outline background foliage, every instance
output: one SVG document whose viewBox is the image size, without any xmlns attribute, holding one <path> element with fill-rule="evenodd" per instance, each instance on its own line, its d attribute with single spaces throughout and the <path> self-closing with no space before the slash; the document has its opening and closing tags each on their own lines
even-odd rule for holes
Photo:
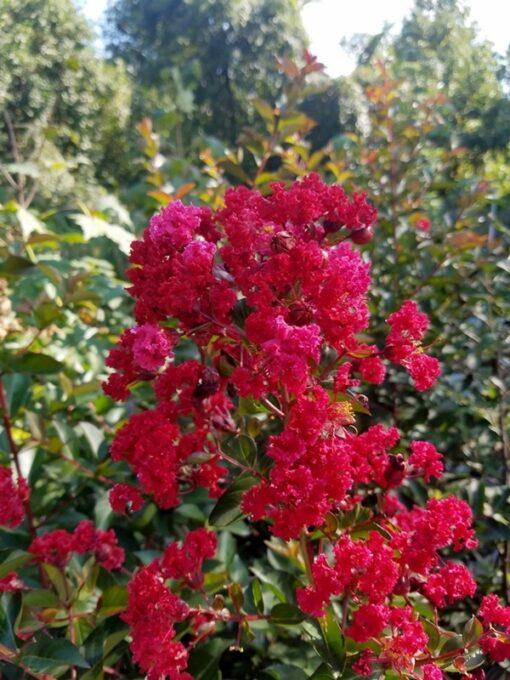
<svg viewBox="0 0 510 680">
<path fill-rule="evenodd" d="M 43 590 L 25 552 L 33 533 L 57 527 L 72 529 L 80 519 L 91 518 L 101 528 L 114 527 L 128 556 L 126 572 L 151 559 L 155 540 L 181 536 L 183 527 L 202 525 L 212 506 L 198 494 L 175 511 L 157 511 L 153 504 L 125 519 L 111 513 L 107 488 L 127 474 L 108 459 L 108 439 L 133 405 L 117 406 L 101 393 L 105 354 L 131 315 L 123 280 L 129 243 L 159 206 L 179 198 L 218 207 L 226 186 L 242 183 L 267 191 L 272 181 L 294 179 L 313 170 L 352 189 L 366 190 L 379 209 L 378 233 L 367 249 L 374 263 L 375 294 L 372 301 L 375 341 L 388 311 L 413 294 L 431 318 L 444 374 L 432 395 L 417 397 L 401 373 L 373 394 L 379 420 L 432 440 L 448 460 L 448 472 L 435 494 L 453 490 L 468 499 L 476 515 L 480 545 L 470 565 L 484 592 L 497 591 L 510 601 L 510 394 L 509 295 L 510 188 L 508 63 L 481 40 L 456 0 L 417 0 L 399 35 L 357 36 L 351 44 L 359 65 L 350 77 L 331 80 L 308 54 L 297 2 L 249 1 L 115 0 L 105 23 L 108 56 L 97 56 L 89 28 L 70 0 L 0 0 L 0 238 L 0 367 L 5 403 L 0 441 L 0 464 L 9 465 L 14 457 L 32 486 L 31 522 L 0 534 L 1 576 L 18 567 L 31 591 L 1 596 L 0 655 L 5 678 L 21 678 L 24 672 L 101 679 L 112 669 L 122 677 L 138 677 L 127 651 L 126 628 L 117 615 L 124 605 L 128 573 L 113 577 L 92 563 L 74 561 L 66 574 L 47 574 Z M 235 647 L 235 630 L 213 641 L 192 661 L 196 678 L 231 677 L 307 678 L 314 670 L 301 660 L 302 647 L 288 618 L 272 643 L 263 636 L 243 641 L 244 654 Z M 224 577 L 239 583 L 247 600 L 263 596 L 288 601 L 291 587 L 288 562 L 258 529 L 239 521 L 220 531 L 219 580 L 206 586 L 220 593 Z M 406 487 L 408 496 L 424 500 L 428 489 L 417 484 Z M 266 582 L 266 563 L 279 575 L 278 581 Z M 505 677 L 505 669 L 489 668 L 489 677 Z M 246 557 L 256 564 L 247 572 Z"/>
</svg>

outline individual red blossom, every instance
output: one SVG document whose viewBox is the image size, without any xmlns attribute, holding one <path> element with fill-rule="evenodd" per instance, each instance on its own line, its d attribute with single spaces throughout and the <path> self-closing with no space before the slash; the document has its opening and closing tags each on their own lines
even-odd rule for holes
<svg viewBox="0 0 510 680">
<path fill-rule="evenodd" d="M 429 320 L 426 314 L 420 312 L 416 303 L 410 300 L 406 300 L 402 305 L 398 311 L 394 312 L 388 317 L 387 322 L 390 326 L 391 330 L 387 338 L 387 346 L 403 344 L 407 341 L 420 342 L 423 338 L 429 327 Z"/>
<path fill-rule="evenodd" d="M 371 638 L 379 636 L 388 623 L 390 612 L 389 607 L 383 605 L 367 604 L 358 608 L 353 616 L 351 625 L 346 629 L 346 635 L 350 637 L 357 642 L 365 642 Z"/>
<path fill-rule="evenodd" d="M 364 558 L 356 564 L 354 560 L 357 550 L 353 555 L 352 548 L 347 548 L 347 553 L 352 562 L 350 588 L 358 589 L 366 595 L 371 602 L 378 603 L 383 601 L 385 597 L 392 591 L 397 581 L 399 571 L 397 563 L 393 560 L 393 551 L 386 543 L 383 537 L 380 533 L 373 531 L 363 545 L 366 550 Z M 338 549 L 338 543 L 334 550 L 338 569 L 346 569 L 343 563 L 346 553 L 344 549 Z"/>
<path fill-rule="evenodd" d="M 405 466 L 399 465 L 396 469 L 394 457 L 387 453 L 399 442 L 399 433 L 395 427 L 386 428 L 380 425 L 370 426 L 365 432 L 357 436 L 350 435 L 346 440 L 352 449 L 351 462 L 355 481 L 359 484 L 365 484 L 373 482 L 384 488 L 390 488 L 399 484 L 402 480 L 405 473 Z"/>
<path fill-rule="evenodd" d="M 198 232 L 200 225 L 202 213 L 201 209 L 194 206 L 186 206 L 180 201 L 173 201 L 151 218 L 147 233 L 148 239 L 165 254 L 181 248 Z"/>
<path fill-rule="evenodd" d="M 108 379 L 103 385 L 104 390 L 112 399 L 125 400 L 129 395 L 129 385 L 135 381 L 152 379 L 157 371 L 163 364 L 167 357 L 172 357 L 171 348 L 174 341 L 170 331 L 161 329 L 156 324 L 146 323 L 123 332 L 117 346 L 110 350 L 105 363 L 116 371 L 110 375 Z"/>
<path fill-rule="evenodd" d="M 420 230 L 426 232 L 430 230 L 431 224 L 430 220 L 427 218 L 421 218 L 416 221 L 416 227 Z"/>
<path fill-rule="evenodd" d="M 69 532 L 65 530 L 58 529 L 47 533 L 40 536 L 36 537 L 29 546 L 29 550 L 39 562 L 53 565 L 62 568 L 67 564 L 75 547 L 75 543 L 73 535 Z"/>
<path fill-rule="evenodd" d="M 472 597 L 476 590 L 476 584 L 468 569 L 462 564 L 448 563 L 438 571 L 428 576 L 423 588 L 423 591 L 436 607 L 443 608 L 455 602 L 468 596 Z"/>
<path fill-rule="evenodd" d="M 368 677 L 372 675 L 373 669 L 373 664 L 375 660 L 375 656 L 372 650 L 368 649 L 364 649 L 361 653 L 356 661 L 352 665 L 352 670 L 358 675 L 362 677 Z"/>
<path fill-rule="evenodd" d="M 203 584 L 202 564 L 204 560 L 214 556 L 217 546 L 217 539 L 214 533 L 203 528 L 199 528 L 187 534 L 180 548 L 177 543 L 171 543 L 165 550 L 161 563 L 161 570 L 165 577 L 184 580 L 191 588 L 200 589 Z"/>
<path fill-rule="evenodd" d="M 474 537 L 473 516 L 471 509 L 466 502 L 453 496 L 440 499 L 430 499 L 426 504 L 427 518 L 436 531 L 436 538 L 435 543 L 439 549 L 451 544 L 454 550 L 471 549 L 477 547 L 477 541 Z"/>
<path fill-rule="evenodd" d="M 421 667 L 421 671 L 423 680 L 443 680 L 444 676 L 440 668 L 436 664 L 430 663 L 429 664 L 425 664 Z"/>
<path fill-rule="evenodd" d="M 375 384 L 381 384 L 384 380 L 386 373 L 386 369 L 384 364 L 380 358 L 375 356 L 362 359 L 359 362 L 358 369 L 362 380 Z"/>
<path fill-rule="evenodd" d="M 97 561 L 102 567 L 108 570 L 116 570 L 120 568 L 124 562 L 125 554 L 123 549 L 117 544 L 117 540 L 114 531 L 111 529 L 107 531 L 102 531 L 98 530 L 96 536 L 96 542 L 93 551 Z"/>
<path fill-rule="evenodd" d="M 489 625 L 493 624 L 505 628 L 510 628 L 510 606 L 506 606 L 502 605 L 498 596 L 493 593 L 483 597 L 479 612 L 479 617 L 483 620 L 484 624 Z"/>
<path fill-rule="evenodd" d="M 111 489 L 109 493 L 109 500 L 113 511 L 121 514 L 125 514 L 129 511 L 135 512 L 143 506 L 144 501 L 142 496 L 136 487 L 128 484 L 115 484 Z"/>
<path fill-rule="evenodd" d="M 349 377 L 353 367 L 350 362 L 346 362 L 340 365 L 334 377 L 334 390 L 337 392 L 345 392 L 348 387 L 357 386 L 359 383 L 359 381 Z"/>
<path fill-rule="evenodd" d="M 192 623 L 193 630 L 196 636 L 201 639 L 213 633 L 215 630 L 217 616 L 214 613 L 201 610 L 193 616 Z"/>
<path fill-rule="evenodd" d="M 313 586 L 299 589 L 296 592 L 297 601 L 302 611 L 318 618 L 323 615 L 325 606 L 329 601 L 331 596 L 339 594 L 341 590 L 342 586 L 341 582 L 335 569 L 330 566 L 325 555 L 321 553 L 315 560 L 312 566 Z"/>
<path fill-rule="evenodd" d="M 190 481 L 194 486 L 208 489 L 208 494 L 210 498 L 218 498 L 223 493 L 224 489 L 223 483 L 225 482 L 227 471 L 225 467 L 219 464 L 220 456 L 203 463 L 191 471 Z"/>
<path fill-rule="evenodd" d="M 411 454 L 408 460 L 408 464 L 411 469 L 412 473 L 423 477 L 427 484 L 433 476 L 438 480 L 442 475 L 444 468 L 442 461 L 443 456 L 432 443 L 420 440 L 416 440 L 411 443 Z"/>
<path fill-rule="evenodd" d="M 137 365 L 141 368 L 150 372 L 154 372 L 158 370 L 168 357 L 171 346 L 169 335 L 155 324 L 146 323 L 133 329 L 134 340 L 133 343 L 133 357 Z"/>
<path fill-rule="evenodd" d="M 383 502 L 383 510 L 384 514 L 388 517 L 394 517 L 398 513 L 404 511 L 405 507 L 396 495 L 388 493 L 384 495 Z"/>
<path fill-rule="evenodd" d="M 78 524 L 73 533 L 74 551 L 80 554 L 87 552 L 91 552 L 95 555 L 97 562 L 107 570 L 115 570 L 120 568 L 124 561 L 124 551 L 118 544 L 115 532 L 111 529 L 107 531 L 96 529 L 92 523 L 88 520 L 84 520 Z"/>
<path fill-rule="evenodd" d="M 0 593 L 7 592 L 13 592 L 24 589 L 26 587 L 25 585 L 16 572 L 11 572 L 0 579 Z"/>
<path fill-rule="evenodd" d="M 10 468 L 0 466 L 0 525 L 6 526 L 10 528 L 15 528 L 21 524 L 25 515 L 25 505 L 29 498 L 30 490 L 25 480 L 21 476 L 16 482 L 13 478 Z"/>
<path fill-rule="evenodd" d="M 441 374 L 441 370 L 439 362 L 436 358 L 420 352 L 416 352 L 406 361 L 406 365 L 413 380 L 415 388 L 419 391 L 424 391 L 430 388 L 437 380 Z"/>
</svg>

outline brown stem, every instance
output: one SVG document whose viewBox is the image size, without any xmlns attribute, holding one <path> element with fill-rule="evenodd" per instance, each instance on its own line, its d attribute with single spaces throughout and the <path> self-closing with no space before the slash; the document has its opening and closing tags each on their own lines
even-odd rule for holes
<svg viewBox="0 0 510 680">
<path fill-rule="evenodd" d="M 312 569 L 312 564 L 311 547 L 309 543 L 305 529 L 302 529 L 300 535 L 300 550 L 303 561 L 305 567 L 305 571 L 307 575 L 310 585 L 314 585 L 314 581 Z"/>
<path fill-rule="evenodd" d="M 445 660 L 455 657 L 459 655 L 460 651 L 459 649 L 455 649 L 448 652 L 446 652 L 435 657 L 431 656 L 428 656 L 424 658 L 420 658 L 416 659 L 416 665 L 420 666 L 426 663 L 434 663 Z M 468 642 L 463 648 L 464 652 L 472 647 L 476 644 L 476 640 L 472 642 Z"/>
<path fill-rule="evenodd" d="M 285 416 L 284 412 L 273 404 L 268 398 L 262 396 L 261 401 L 272 413 L 280 418 L 284 418 Z"/>
<path fill-rule="evenodd" d="M 234 466 L 259 478 L 263 479 L 263 475 L 258 471 L 251 467 L 245 465 L 241 463 L 234 458 L 227 454 L 218 447 L 219 454 L 221 458 L 222 458 Z"/>
</svg>

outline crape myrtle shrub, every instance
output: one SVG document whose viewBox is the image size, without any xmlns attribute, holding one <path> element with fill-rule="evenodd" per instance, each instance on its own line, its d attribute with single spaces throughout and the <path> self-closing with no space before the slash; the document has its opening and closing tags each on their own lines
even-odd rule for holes
<svg viewBox="0 0 510 680">
<path fill-rule="evenodd" d="M 0 333 L 8 334 L 0 358 L 5 400 L 1 405 L 5 428 L 0 433 L 0 464 L 20 469 L 5 473 L 6 514 L 18 515 L 1 534 L 0 578 L 6 577 L 6 592 L 0 599 L 0 658 L 3 675 L 10 680 L 31 673 L 102 678 L 114 672 L 124 677 L 141 677 L 129 650 L 130 630 L 119 615 L 127 606 L 127 585 L 135 571 L 160 556 L 170 539 L 188 553 L 201 538 L 184 539 L 189 531 L 209 523 L 218 533 L 214 556 L 203 561 L 203 589 L 215 611 L 231 611 L 190 639 L 190 616 L 174 626 L 175 638 L 188 649 L 188 672 L 195 678 L 223 677 L 292 678 L 360 675 L 350 669 L 359 646 L 350 635 L 343 639 L 342 593 L 334 597 L 319 626 L 296 602 L 296 590 L 311 583 L 304 573 L 306 553 L 297 540 L 273 536 L 265 519 L 247 523 L 239 509 L 244 491 L 268 471 L 268 436 L 283 429 L 272 410 L 282 406 L 270 396 L 272 405 L 231 392 L 236 433 L 220 435 L 222 466 L 232 472 L 217 485 L 226 492 L 217 506 L 208 489 L 189 479 L 215 457 L 210 450 L 195 449 L 179 467 L 179 505 L 168 507 L 153 493 L 137 493 L 128 465 L 109 457 L 106 441 L 138 405 L 144 410 L 154 405 L 154 392 L 138 368 L 127 381 L 130 397 L 116 403 L 99 393 L 96 377 L 102 371 L 106 349 L 130 323 L 120 286 L 106 260 L 122 257 L 119 247 L 85 239 L 102 233 L 125 249 L 127 235 L 97 210 L 76 217 L 84 233 L 60 233 L 59 215 L 28 213 L 10 202 L 1 207 L 2 222 L 9 226 L 2 250 L 0 304 L 4 313 Z M 391 370 L 382 384 L 372 384 L 358 374 L 363 356 L 349 355 L 354 379 L 361 377 L 369 405 L 352 384 L 336 398 L 350 401 L 360 433 L 374 423 L 396 426 L 408 439 L 430 439 L 447 457 L 447 469 L 436 485 L 436 476 L 408 474 L 397 495 L 408 508 L 460 492 L 475 512 L 479 548 L 456 556 L 468 565 L 479 586 L 474 598 L 443 607 L 437 630 L 433 611 L 415 588 L 409 596 L 429 637 L 428 648 L 449 664 L 447 673 L 462 672 L 461 651 L 468 646 L 467 670 L 482 663 L 490 678 L 505 677 L 503 654 L 497 664 L 479 654 L 475 641 L 482 631 L 482 621 L 468 618 L 486 592 L 503 590 L 496 563 L 505 561 L 504 543 L 499 558 L 493 542 L 505 537 L 505 487 L 496 486 L 493 470 L 500 471 L 499 436 L 504 437 L 504 403 L 500 426 L 486 418 L 473 421 L 472 377 L 496 380 L 495 354 L 504 352 L 505 343 L 492 332 L 463 343 L 453 357 L 450 346 L 459 344 L 458 316 L 483 317 L 476 301 L 499 288 L 499 306 L 504 298 L 504 222 L 491 220 L 486 238 L 486 193 L 476 176 L 469 179 L 475 193 L 443 164 L 433 170 L 439 181 L 448 175 L 453 216 L 433 201 L 426 182 L 415 178 L 415 165 L 407 160 L 416 138 L 426 142 L 425 128 L 413 108 L 413 139 L 405 122 L 388 119 L 400 113 L 398 89 L 385 85 L 374 107 L 374 129 L 379 136 L 392 126 L 394 134 L 387 153 L 384 141 L 373 141 L 379 152 L 362 149 L 367 140 L 313 152 L 304 138 L 314 123 L 295 109 L 306 75 L 319 66 L 309 57 L 301 69 L 289 62 L 281 64 L 290 78 L 287 104 L 273 109 L 267 102 L 255 102 L 269 132 L 264 139 L 245 134 L 257 168 L 244 167 L 242 148 L 218 157 L 218 150 L 203 151 L 204 174 L 175 175 L 175 163 L 158 161 L 158 136 L 148 120 L 141 123 L 149 191 L 139 207 L 145 216 L 153 213 L 156 201 L 164 205 L 190 194 L 216 211 L 222 209 L 226 186 L 235 179 L 270 194 L 272 181 L 289 182 L 315 168 L 354 191 L 366 186 L 378 207 L 377 238 L 364 246 L 372 261 L 371 326 L 357 335 L 358 341 L 383 348 L 390 326 L 384 321 L 410 297 L 431 314 L 426 353 L 442 356 L 442 379 L 427 393 L 417 391 L 405 370 Z M 335 524 L 328 534 L 348 533 L 357 540 L 366 529 L 363 514 L 377 506 L 375 494 L 369 494 L 362 508 L 344 518 L 345 507 L 326 515 Z M 200 357 L 197 340 L 189 333 L 174 343 L 168 338 L 176 365 Z M 326 243 L 352 235 L 350 241 L 370 241 L 371 229 L 340 230 L 321 217 L 311 222 L 329 230 Z M 245 316 L 253 310 L 247 302 L 236 302 L 230 314 L 236 327 L 246 333 Z M 504 312 L 489 300 L 487 322 L 504 321 Z M 463 382 L 453 403 L 447 388 L 450 375 Z M 373 676 L 395 677 L 396 670 L 374 663 Z M 235 369 L 232 357 L 221 355 L 222 375 Z M 203 607 L 203 600 L 184 589 L 182 600 Z M 461 446 L 468 467 L 458 468 L 456 449 Z M 145 343 L 132 341 L 141 366 Z M 309 526 L 315 557 L 319 551 L 314 524 Z M 405 465 L 405 450 L 394 447 L 391 452 Z M 350 617 L 358 604 L 350 595 L 346 613 Z M 473 368 L 472 359 L 483 352 L 484 364 Z M 181 415 L 178 426 L 190 430 L 190 422 Z M 18 486 L 20 503 L 13 502 L 13 484 Z M 234 479 L 241 464 L 249 475 Z M 334 561 L 323 535 L 329 566 Z M 386 180 L 398 175 L 398 188 Z M 503 185 L 498 203 L 506 205 Z M 417 676 L 424 663 L 418 654 Z M 42 538 L 28 550 L 35 534 Z M 400 593 L 391 603 L 403 605 Z M 124 506 L 129 512 L 112 514 Z M 470 207 L 471 196 L 481 197 Z"/>
<path fill-rule="evenodd" d="M 510 610 L 494 596 L 484 597 L 478 618 L 470 618 L 462 638 L 441 628 L 441 611 L 475 594 L 476 584 L 457 554 L 476 546 L 469 505 L 453 496 L 429 499 L 423 507 L 403 505 L 396 491 L 409 479 L 420 476 L 427 483 L 442 476 L 442 456 L 430 442 L 404 440 L 396 428 L 374 423 L 359 431 L 355 413 L 371 414 L 362 384 L 383 382 L 388 362 L 406 370 L 418 391 L 430 389 L 440 373 L 438 360 L 426 353 L 427 318 L 410 299 L 388 317 L 385 347 L 376 347 L 360 337 L 370 325 L 367 304 L 371 268 L 354 247 L 371 241 L 376 212 L 361 193 L 349 198 L 339 186 L 328 186 L 313 174 L 287 189 L 276 183 L 268 197 L 243 187 L 226 192 L 225 206 L 217 212 L 173 202 L 152 219 L 141 240 L 132 245 L 130 277 L 137 325 L 125 332 L 106 362 L 114 369 L 104 388 L 113 399 L 126 400 L 133 384 L 145 403 L 149 386 L 155 394 L 155 405 L 136 412 L 117 432 L 110 451 L 114 459 L 128 464 L 138 483 L 114 486 L 109 497 L 116 512 L 139 509 L 148 495 L 163 509 L 175 508 L 199 487 L 218 500 L 209 516 L 209 527 L 185 532 L 182 542 L 171 542 L 153 560 L 136 571 L 128 587 L 128 606 L 121 616 L 130 626 L 134 659 L 149 677 L 188 678 L 189 653 L 205 639 L 237 627 L 237 645 L 254 635 L 278 636 L 278 625 L 288 625 L 310 645 L 315 677 L 389 675 L 436 679 L 449 670 L 467 675 L 484 661 L 478 650 L 498 662 L 509 657 Z M 264 598 L 260 582 L 232 583 L 214 595 L 204 587 L 204 573 L 214 572 L 217 540 L 212 528 L 237 521 L 243 512 L 258 534 L 268 531 L 284 560 L 277 570 L 293 574 L 290 591 L 282 599 L 275 588 Z"/>
<path fill-rule="evenodd" d="M 26 552 L 3 564 L 1 588 L 13 597 L 23 592 L 23 605 L 14 629 L 25 645 L 17 653 L 0 646 L 1 657 L 32 674 L 50 668 L 55 674 L 84 672 L 87 678 L 101 677 L 114 648 L 129 638 L 133 661 L 151 678 L 261 677 L 388 677 L 441 678 L 445 672 L 483 678 L 481 667 L 509 658 L 510 611 L 493 594 L 483 598 L 477 617 L 472 616 L 476 584 L 461 560 L 463 552 L 476 546 L 469 505 L 454 496 L 434 494 L 433 484 L 443 473 L 442 455 L 424 440 L 409 441 L 394 427 L 373 421 L 364 388 L 384 381 L 387 368 L 408 373 L 418 392 L 430 388 L 439 375 L 439 363 L 427 350 L 428 319 L 410 299 L 388 316 L 386 342 L 378 348 L 368 339 L 370 268 L 357 249 L 372 239 L 376 212 L 361 193 L 348 197 L 339 186 L 324 184 L 313 174 L 288 188 L 276 183 L 267 197 L 244 187 L 227 191 L 224 206 L 215 212 L 173 201 L 156 216 L 131 250 L 130 291 L 135 299 L 136 326 L 124 332 L 106 362 L 114 370 L 105 385 L 106 394 L 125 403 L 131 415 L 117 430 L 110 449 L 120 484 L 101 474 L 96 480 L 108 488 L 110 505 L 119 515 L 119 531 L 101 529 L 88 520 L 44 532 L 33 522 L 29 489 L 14 454 L 15 472 L 4 466 L 0 482 L 2 524 L 15 530 L 25 519 L 33 534 Z M 432 488 L 424 505 L 404 505 L 398 491 L 418 477 Z M 112 656 L 116 674 L 137 677 L 125 654 Z M 12 437 L 8 403 L 2 390 L 5 432 Z M 136 541 L 123 528 L 121 513 L 130 515 Z M 156 504 L 162 519 L 150 525 Z M 452 631 L 444 628 L 447 618 L 455 623 Z"/>
</svg>

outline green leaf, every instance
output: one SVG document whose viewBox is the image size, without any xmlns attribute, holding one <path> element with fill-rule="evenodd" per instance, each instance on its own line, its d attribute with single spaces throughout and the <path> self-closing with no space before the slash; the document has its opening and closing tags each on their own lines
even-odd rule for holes
<svg viewBox="0 0 510 680">
<path fill-rule="evenodd" d="M 33 556 L 29 553 L 24 551 L 15 551 L 10 553 L 6 559 L 0 564 L 0 578 L 7 576 L 11 572 L 16 571 L 23 566 L 32 560 Z"/>
<path fill-rule="evenodd" d="M 247 466 L 251 467 L 255 466 L 257 459 L 257 446 L 254 440 L 247 435 L 241 434 L 230 440 L 227 445 L 228 451 L 235 459 Z"/>
<path fill-rule="evenodd" d="M 210 524 L 217 527 L 225 527 L 241 518 L 242 514 L 239 506 L 244 492 L 256 484 L 257 480 L 252 476 L 243 472 L 221 496 L 212 510 L 208 520 Z"/>
<path fill-rule="evenodd" d="M 426 619 L 422 619 L 421 622 L 428 637 L 427 648 L 432 651 L 435 651 L 438 647 L 441 641 L 441 636 L 437 626 L 433 622 Z"/>
<path fill-rule="evenodd" d="M 134 237 L 129 231 L 117 224 L 111 224 L 100 218 L 83 214 L 75 214 L 71 216 L 81 228 L 86 239 L 90 239 L 103 236 L 116 243 L 125 254 L 129 254 L 130 250 L 130 245 Z"/>
<path fill-rule="evenodd" d="M 10 649 L 16 649 L 16 642 L 14 630 L 16 620 L 20 612 L 20 610 L 22 599 L 19 593 L 15 593 L 10 596 L 0 597 L 0 644 L 5 645 Z"/>
<path fill-rule="evenodd" d="M 28 401 L 30 394 L 30 388 L 31 380 L 27 375 L 21 374 L 6 374 L 3 378 L 4 385 L 7 396 L 9 411 L 11 418 L 15 416 L 20 408 Z"/>
<path fill-rule="evenodd" d="M 448 638 L 444 644 L 441 649 L 441 654 L 445 654 L 457 650 L 464 648 L 464 642 L 462 636 L 456 635 Z"/>
<path fill-rule="evenodd" d="M 122 641 L 126 638 L 129 633 L 129 628 L 124 628 L 109 635 L 104 642 L 104 655 L 106 656 Z"/>
<path fill-rule="evenodd" d="M 476 641 L 480 638 L 483 633 L 483 628 L 482 624 L 478 618 L 474 616 L 472 616 L 465 625 L 462 638 L 466 645 Z"/>
<path fill-rule="evenodd" d="M 287 680 L 291 678 L 293 680 L 306 680 L 307 676 L 299 667 L 287 664 L 274 664 L 264 669 L 263 673 L 271 678 L 278 680 Z"/>
<path fill-rule="evenodd" d="M 36 589 L 23 595 L 23 604 L 29 607 L 54 608 L 59 608 L 61 604 L 59 599 L 53 591 L 45 589 Z"/>
<path fill-rule="evenodd" d="M 66 577 L 62 572 L 62 571 L 53 565 L 49 564 L 43 564 L 43 568 L 51 582 L 55 588 L 61 601 L 66 602 L 71 591 L 71 584 L 67 581 Z"/>
<path fill-rule="evenodd" d="M 42 329 L 59 319 L 63 319 L 62 310 L 59 306 L 52 302 L 45 302 L 38 305 L 34 310 L 34 316 L 36 320 L 37 328 Z"/>
<path fill-rule="evenodd" d="M 480 650 L 476 650 L 469 653 L 465 656 L 465 666 L 467 671 L 471 671 L 480 666 L 486 661 L 485 656 Z"/>
<path fill-rule="evenodd" d="M 260 613 L 264 613 L 264 604 L 262 588 L 261 583 L 258 578 L 254 578 L 251 583 L 251 591 L 254 605 L 256 609 Z"/>
<path fill-rule="evenodd" d="M 122 586 L 115 585 L 106 589 L 103 593 L 99 602 L 98 616 L 105 617 L 115 615 L 126 608 L 128 600 L 128 596 L 126 588 Z"/>
<path fill-rule="evenodd" d="M 322 635 L 327 652 L 328 661 L 336 671 L 343 672 L 345 667 L 346 659 L 345 641 L 338 623 L 330 606 L 327 611 L 326 615 L 321 622 L 321 629 Z"/>
<path fill-rule="evenodd" d="M 27 352 L 20 357 L 7 359 L 4 355 L 2 358 L 2 363 L 13 372 L 17 373 L 40 374 L 49 374 L 58 372 L 63 369 L 63 364 L 52 357 L 41 353 L 37 353 Z"/>
<path fill-rule="evenodd" d="M 244 602 L 244 597 L 242 587 L 240 583 L 235 582 L 228 585 L 228 592 L 235 610 L 240 611 L 243 606 Z"/>
<path fill-rule="evenodd" d="M 62 667 L 75 666 L 79 668 L 89 668 L 90 666 L 80 653 L 76 646 L 66 639 L 63 638 L 59 639 L 45 639 L 30 645 L 23 652 L 21 658 L 24 663 L 32 669 L 41 672 L 48 672 L 54 669 Z"/>
<path fill-rule="evenodd" d="M 18 207 L 17 211 L 17 216 L 23 236 L 25 240 L 29 237 L 32 232 L 42 232 L 45 228 L 43 223 L 31 212 L 22 207 Z"/>
<path fill-rule="evenodd" d="M 270 615 L 271 623 L 282 625 L 296 625 L 300 623 L 306 618 L 298 607 L 287 603 L 277 603 L 272 609 Z"/>
<path fill-rule="evenodd" d="M 82 420 L 79 424 L 80 429 L 82 430 L 85 437 L 88 443 L 93 454 L 97 457 L 99 449 L 101 444 L 104 440 L 104 436 L 102 431 L 98 427 L 91 423 Z"/>
<path fill-rule="evenodd" d="M 310 680 L 335 680 L 331 668 L 327 664 L 323 663 L 316 670 L 311 676 L 309 676 Z"/>
<path fill-rule="evenodd" d="M 187 670 L 195 680 L 219 680 L 221 676 L 219 674 L 218 667 L 221 656 L 226 648 L 229 646 L 229 642 L 218 638 L 214 638 L 205 644 L 197 646 L 191 654 Z"/>
<path fill-rule="evenodd" d="M 274 110 L 272 106 L 267 102 L 259 98 L 253 98 L 251 101 L 259 115 L 268 123 L 272 123 L 274 119 Z"/>
<path fill-rule="evenodd" d="M 0 274 L 4 276 L 15 276 L 24 273 L 35 265 L 28 259 L 13 255 L 9 255 L 7 258 L 0 262 Z"/>
</svg>

